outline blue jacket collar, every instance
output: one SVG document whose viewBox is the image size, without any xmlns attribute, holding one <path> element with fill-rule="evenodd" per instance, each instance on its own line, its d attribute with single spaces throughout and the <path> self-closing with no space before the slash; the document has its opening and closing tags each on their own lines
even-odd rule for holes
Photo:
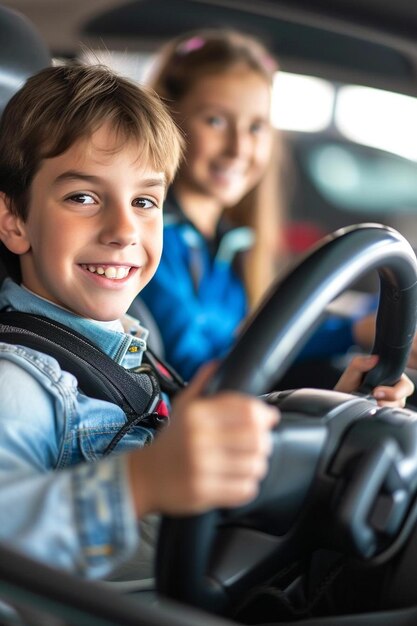
<svg viewBox="0 0 417 626">
<path fill-rule="evenodd" d="M 44 316 L 63 324 L 82 334 L 95 344 L 117 362 L 121 362 L 131 344 L 136 341 L 133 336 L 107 328 L 91 320 L 81 317 L 46 300 L 21 287 L 9 278 L 5 278 L 0 290 L 0 309 L 11 309 Z"/>
</svg>

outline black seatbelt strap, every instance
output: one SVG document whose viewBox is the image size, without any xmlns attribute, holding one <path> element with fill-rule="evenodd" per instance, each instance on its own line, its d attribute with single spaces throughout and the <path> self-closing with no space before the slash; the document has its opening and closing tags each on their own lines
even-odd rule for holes
<svg viewBox="0 0 417 626">
<path fill-rule="evenodd" d="M 169 396 L 173 396 L 181 389 L 185 388 L 187 384 L 182 378 L 176 370 L 160 357 L 155 354 L 155 352 L 148 347 L 143 357 L 143 361 L 150 365 L 156 370 L 161 389 L 161 390 L 166 392 Z"/>
<path fill-rule="evenodd" d="M 57 322 L 44 317 L 15 311 L 1 311 L 0 316 L 0 340 L 12 344 L 20 344 L 47 354 L 55 358 L 63 369 L 73 374 L 77 379 L 79 387 L 86 395 L 114 403 L 122 408 L 128 420 L 137 422 L 141 415 L 152 414 L 160 398 L 160 386 L 153 367 L 149 364 L 142 365 L 133 372 L 127 370 L 113 360 L 84 336 Z"/>
</svg>

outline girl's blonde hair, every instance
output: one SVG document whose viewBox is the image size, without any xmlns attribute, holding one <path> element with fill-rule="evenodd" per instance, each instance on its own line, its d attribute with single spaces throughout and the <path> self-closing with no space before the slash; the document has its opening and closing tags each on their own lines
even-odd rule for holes
<svg viewBox="0 0 417 626">
<path fill-rule="evenodd" d="M 225 73 L 238 65 L 245 65 L 260 75 L 272 86 L 275 73 L 278 69 L 277 62 L 260 41 L 249 35 L 230 30 L 216 29 L 205 29 L 191 32 L 173 39 L 164 46 L 158 57 L 148 80 L 148 84 L 161 96 L 178 121 L 178 105 L 202 76 Z M 226 209 L 226 213 L 234 224 L 252 226 L 255 234 L 255 244 L 247 256 L 244 271 L 244 278 L 250 305 L 256 304 L 276 275 L 279 260 L 285 256 L 285 245 L 283 231 L 284 225 L 283 162 L 283 141 L 278 131 L 274 131 L 276 135 L 270 163 L 261 180 L 237 205 Z"/>
</svg>

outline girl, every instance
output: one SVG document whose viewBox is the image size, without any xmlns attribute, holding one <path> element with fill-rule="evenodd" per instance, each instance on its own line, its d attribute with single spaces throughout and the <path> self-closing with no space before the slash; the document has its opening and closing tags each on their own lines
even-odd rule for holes
<svg viewBox="0 0 417 626">
<path fill-rule="evenodd" d="M 151 85 L 169 106 L 187 141 L 186 156 L 165 203 L 164 250 L 160 267 L 154 281 L 142 295 L 155 317 L 163 336 L 167 359 L 188 379 L 202 362 L 225 353 L 233 341 L 235 331 L 251 306 L 255 305 L 275 275 L 277 260 L 283 250 L 281 221 L 283 216 L 277 165 L 280 145 L 270 124 L 271 88 L 277 64 L 261 44 L 250 37 L 235 32 L 207 30 L 178 38 L 168 44 L 160 55 Z"/>
<path fill-rule="evenodd" d="M 159 56 L 150 84 L 168 105 L 186 140 L 186 154 L 166 200 L 163 255 L 157 274 L 141 294 L 153 314 L 162 334 L 167 359 L 187 379 L 206 361 L 223 355 L 234 341 L 235 332 L 250 309 L 257 304 L 274 277 L 285 256 L 283 236 L 282 159 L 282 142 L 270 122 L 272 82 L 278 65 L 262 44 L 250 36 L 226 30 L 204 30 L 181 36 L 168 43 Z M 352 320 L 332 317 L 322 326 L 303 351 L 303 357 L 343 353 L 353 344 Z"/>
</svg>

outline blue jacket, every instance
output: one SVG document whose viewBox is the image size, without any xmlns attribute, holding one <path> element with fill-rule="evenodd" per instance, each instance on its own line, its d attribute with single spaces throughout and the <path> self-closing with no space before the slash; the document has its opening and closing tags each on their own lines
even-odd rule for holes
<svg viewBox="0 0 417 626">
<path fill-rule="evenodd" d="M 239 255 L 251 246 L 253 239 L 252 231 L 247 228 L 231 229 L 222 219 L 214 242 L 207 241 L 203 236 L 184 215 L 171 192 L 164 207 L 164 244 L 161 262 L 156 274 L 141 294 L 157 323 L 163 339 L 166 358 L 185 379 L 190 379 L 200 365 L 214 358 L 222 357 L 233 344 L 238 328 L 248 312 L 247 299 L 239 270 Z M 301 351 L 298 361 L 314 358 L 322 358 L 345 353 L 354 343 L 352 329 L 355 318 L 332 316 L 327 317 Z"/>
<path fill-rule="evenodd" d="M 248 228 L 230 229 L 224 221 L 220 223 L 215 242 L 208 242 L 183 215 L 170 194 L 164 206 L 164 244 L 162 258 L 156 274 L 140 295 L 154 316 L 163 338 L 166 360 L 175 367 L 185 379 L 190 379 L 199 366 L 211 359 L 221 357 L 233 343 L 236 329 L 247 313 L 247 300 L 242 282 L 236 269 L 238 253 L 248 248 L 252 242 L 252 233 Z"/>
<path fill-rule="evenodd" d="M 90 577 L 103 577 L 114 567 L 132 555 L 138 543 L 138 531 L 126 474 L 125 455 L 116 454 L 152 442 L 153 430 L 137 426 L 122 439 L 114 455 L 103 459 L 103 452 L 113 436 L 125 423 L 125 415 L 119 407 L 108 402 L 87 397 L 79 392 L 76 379 L 62 369 L 52 357 L 22 346 L 0 343 L 0 539 L 41 561 Z M 86 336 L 120 364 L 130 367 L 139 364 L 146 344 L 143 338 L 114 329 L 108 324 L 87 320 L 54 305 L 6 278 L 0 291 L 0 308 L 40 314 L 62 323 Z M 137 322 L 130 318 L 129 323 L 137 329 Z"/>
</svg>

